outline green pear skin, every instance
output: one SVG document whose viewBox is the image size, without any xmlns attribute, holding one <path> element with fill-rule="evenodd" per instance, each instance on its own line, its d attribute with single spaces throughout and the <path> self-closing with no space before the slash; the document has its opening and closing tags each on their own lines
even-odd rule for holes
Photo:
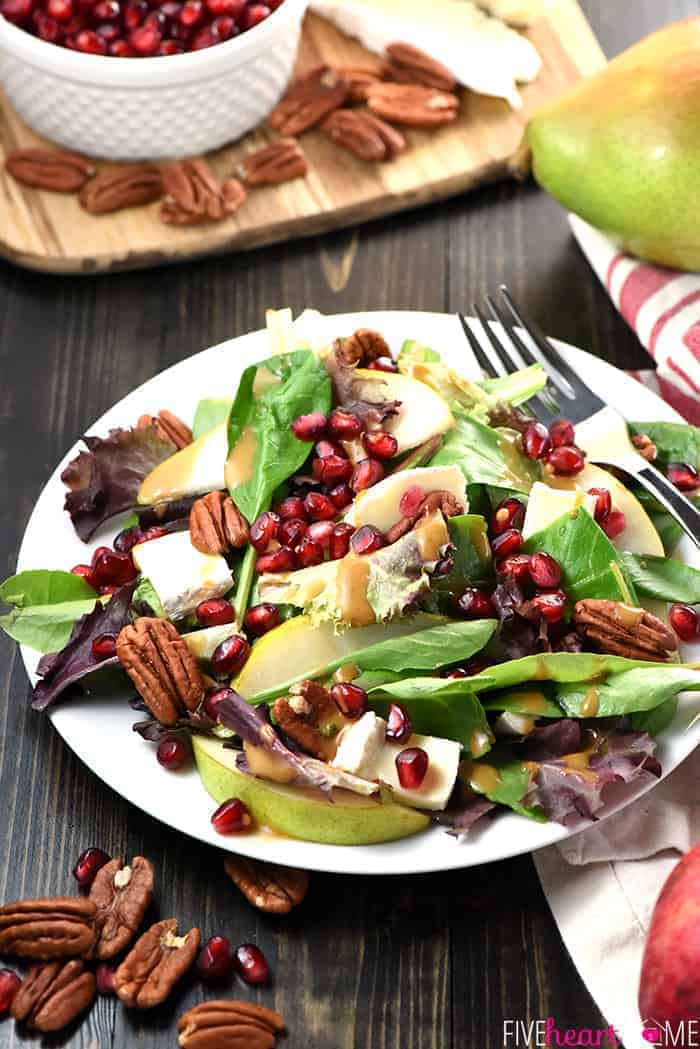
<svg viewBox="0 0 700 1049">
<path fill-rule="evenodd" d="M 532 151 L 533 174 L 540 185 L 568 209 L 615 238 L 623 249 L 655 263 L 687 270 L 700 270 L 700 17 L 679 21 L 653 33 L 614 59 L 606 68 L 580 83 L 555 102 L 538 110 L 529 124 L 525 141 Z"/>
<path fill-rule="evenodd" d="M 289 836 L 314 842 L 341 845 L 367 845 L 404 838 L 428 828 L 430 817 L 408 807 L 387 801 L 381 802 L 356 795 L 347 796 L 347 792 L 335 792 L 333 804 L 325 799 L 317 791 L 290 787 L 260 779 L 239 771 L 235 768 L 236 752 L 224 749 L 220 741 L 194 736 L 193 743 L 196 762 L 203 786 L 218 804 L 235 796 L 247 805 L 257 824 Z"/>
</svg>

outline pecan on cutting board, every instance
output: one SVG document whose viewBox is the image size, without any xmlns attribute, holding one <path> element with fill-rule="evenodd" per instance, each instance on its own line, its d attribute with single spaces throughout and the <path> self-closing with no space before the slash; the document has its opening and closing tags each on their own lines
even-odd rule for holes
<svg viewBox="0 0 700 1049">
<path fill-rule="evenodd" d="M 347 102 L 352 103 L 361 103 L 366 101 L 368 90 L 371 86 L 386 79 L 384 67 L 345 66 L 337 68 L 337 73 L 348 86 L 348 93 Z"/>
<path fill-rule="evenodd" d="M 290 138 L 282 138 L 245 156 L 238 165 L 238 173 L 243 182 L 249 186 L 276 185 L 307 175 L 309 169 L 305 155 L 296 141 Z"/>
<path fill-rule="evenodd" d="M 214 491 L 196 500 L 191 509 L 189 519 L 189 528 L 192 545 L 202 553 L 213 555 L 226 553 L 233 549 L 244 547 L 248 543 L 249 531 L 247 522 L 238 510 L 230 497 L 223 492 Z"/>
<path fill-rule="evenodd" d="M 386 51 L 390 59 L 385 79 L 401 83 L 410 83 L 423 85 L 444 92 L 453 92 L 457 86 L 457 80 L 448 68 L 417 47 L 407 43 L 397 42 L 387 46 Z"/>
<path fill-rule="evenodd" d="M 5 162 L 5 168 L 16 180 L 28 186 L 52 191 L 69 193 L 79 191 L 95 173 L 95 168 L 91 161 L 81 155 L 61 150 L 33 148 L 15 150 L 8 155 Z"/>
<path fill-rule="evenodd" d="M 221 221 L 234 213 L 246 199 L 246 190 L 237 179 L 230 179 L 222 184 L 204 158 L 192 158 L 167 165 L 162 168 L 162 176 L 165 198 L 160 210 L 160 216 L 163 222 L 174 225 L 192 225 Z"/>
<path fill-rule="evenodd" d="M 25 1023 L 27 1027 L 45 1033 L 62 1030 L 90 1006 L 95 996 L 96 987 L 94 974 L 85 970 L 83 962 L 75 959 L 64 963 L 57 961 L 31 967 L 12 1003 L 11 1014 L 17 1021 Z"/>
<path fill-rule="evenodd" d="M 285 1029 L 284 1019 L 274 1011 L 254 1003 L 232 1000 L 214 1000 L 200 1003 L 182 1015 L 178 1023 L 178 1044 L 181 1049 L 274 1049 L 277 1034 Z"/>
<path fill-rule="evenodd" d="M 322 124 L 322 131 L 336 144 L 349 151 L 362 160 L 373 162 L 383 162 L 392 160 L 406 149 L 406 140 L 398 130 L 365 109 L 341 108 L 330 114 Z"/>
<path fill-rule="evenodd" d="M 101 868 L 96 875 L 90 890 L 90 898 L 97 907 L 97 919 L 98 938 L 92 956 L 101 961 L 113 958 L 129 944 L 135 935 L 144 917 L 153 895 L 154 874 L 152 864 L 145 857 L 135 856 L 130 865 L 124 865 L 120 859 L 114 859 Z"/>
<path fill-rule="evenodd" d="M 84 210 L 93 215 L 106 214 L 126 208 L 148 204 L 162 196 L 163 190 L 159 169 L 153 165 L 134 164 L 126 166 L 114 166 L 103 169 L 95 177 L 85 184 L 80 193 L 79 200 Z"/>
<path fill-rule="evenodd" d="M 183 638 L 172 623 L 163 619 L 140 617 L 136 622 L 123 628 L 117 638 L 117 656 L 154 717 L 163 724 L 174 725 L 180 716 L 197 708 L 204 692 L 204 681 L 196 661 Z"/>
<path fill-rule="evenodd" d="M 344 104 L 348 96 L 349 86 L 336 71 L 325 64 L 316 68 L 293 82 L 285 95 L 268 117 L 268 125 L 285 137 L 298 135 L 319 123 L 331 112 Z"/>
<path fill-rule="evenodd" d="M 0 955 L 13 955 L 30 959 L 47 960 L 58 958 L 87 956 L 93 947 L 95 935 L 96 904 L 88 898 L 56 897 L 14 902 L 0 907 Z"/>
<path fill-rule="evenodd" d="M 371 111 L 385 120 L 417 128 L 430 129 L 450 123 L 457 118 L 459 107 L 459 101 L 456 95 L 420 85 L 411 84 L 379 83 L 369 88 L 367 103 Z"/>
<path fill-rule="evenodd" d="M 153 1008 L 163 1002 L 194 962 L 200 945 L 200 930 L 194 927 L 184 936 L 177 936 L 177 919 L 172 918 L 155 923 L 138 939 L 125 959 L 116 970 L 114 979 L 117 996 L 126 1006 L 144 1009 Z"/>
<path fill-rule="evenodd" d="M 232 854 L 225 859 L 224 866 L 227 874 L 250 903 L 259 909 L 268 913 L 286 914 L 303 901 L 308 890 L 308 874 L 304 870 L 281 866 Z"/>
</svg>

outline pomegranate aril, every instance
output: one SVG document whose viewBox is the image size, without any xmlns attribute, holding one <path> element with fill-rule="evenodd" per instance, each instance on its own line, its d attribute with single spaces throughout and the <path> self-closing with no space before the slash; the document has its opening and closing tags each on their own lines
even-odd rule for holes
<svg viewBox="0 0 700 1049">
<path fill-rule="evenodd" d="M 412 722 L 407 710 L 402 704 L 396 703 L 392 703 L 389 707 L 386 720 L 386 738 L 396 742 L 404 742 L 409 738 L 412 733 Z"/>
<path fill-rule="evenodd" d="M 400 785 L 405 789 L 412 790 L 419 789 L 425 780 L 429 765 L 429 758 L 427 752 L 419 747 L 403 749 L 396 757 L 395 764 Z"/>
<path fill-rule="evenodd" d="M 233 798 L 224 802 L 216 809 L 211 818 L 211 822 L 215 830 L 221 834 L 227 834 L 240 833 L 249 829 L 253 823 L 248 807 L 239 799 Z"/>
<path fill-rule="evenodd" d="M 213 46 L 219 42 L 218 38 L 210 26 L 205 26 L 197 32 L 190 42 L 189 51 L 195 51 Z"/>
<path fill-rule="evenodd" d="M 298 417 L 291 423 L 291 429 L 294 434 L 299 440 L 310 443 L 317 441 L 324 435 L 327 425 L 327 419 L 326 415 L 320 412 L 313 412 Z"/>
<path fill-rule="evenodd" d="M 60 22 L 68 22 L 72 17 L 74 13 L 74 7 L 73 0 L 47 0 L 46 5 L 46 11 L 49 16 Z"/>
<path fill-rule="evenodd" d="M 495 558 L 505 558 L 519 553 L 522 545 L 522 533 L 514 528 L 510 528 L 491 539 L 491 546 L 493 554 Z"/>
<path fill-rule="evenodd" d="M 22 981 L 18 974 L 8 968 L 0 969 L 0 1019 L 9 1010 L 15 996 L 21 985 Z"/>
<path fill-rule="evenodd" d="M 285 499 L 275 508 L 279 518 L 283 521 L 295 518 L 305 519 L 305 511 L 303 499 L 297 496 L 290 496 Z"/>
<path fill-rule="evenodd" d="M 314 452 L 317 457 L 322 459 L 334 455 L 346 458 L 346 457 L 341 445 L 334 441 L 324 438 L 315 443 Z"/>
<path fill-rule="evenodd" d="M 575 431 L 573 423 L 569 419 L 562 418 L 554 421 L 549 428 L 549 433 L 552 447 L 559 447 L 565 445 L 573 445 L 575 440 Z"/>
<path fill-rule="evenodd" d="M 571 445 L 562 445 L 551 450 L 547 456 L 546 461 L 556 475 L 571 476 L 581 471 L 585 466 L 585 455 L 578 447 Z"/>
<path fill-rule="evenodd" d="M 89 887 L 92 883 L 97 873 L 104 865 L 110 861 L 111 857 L 103 850 L 95 847 L 91 847 L 82 852 L 78 859 L 72 873 L 81 888 Z"/>
<path fill-rule="evenodd" d="M 557 561 L 550 555 L 544 552 L 539 552 L 532 555 L 529 560 L 529 571 L 532 581 L 538 588 L 547 589 L 557 588 L 561 580 L 561 568 Z"/>
<path fill-rule="evenodd" d="M 417 485 L 411 485 L 403 494 L 399 502 L 399 511 L 402 517 L 414 517 L 419 511 L 422 503 L 426 496 L 425 490 L 421 487 Z"/>
<path fill-rule="evenodd" d="M 342 510 L 351 504 L 353 498 L 353 494 L 348 484 L 342 483 L 332 488 L 328 493 L 328 496 L 338 510 Z"/>
<path fill-rule="evenodd" d="M 281 522 L 278 529 L 277 539 L 284 546 L 294 547 L 305 536 L 309 527 L 305 520 L 298 518 L 291 518 Z"/>
<path fill-rule="evenodd" d="M 226 937 L 217 935 L 210 938 L 203 946 L 199 954 L 196 964 L 196 970 L 201 979 L 207 982 L 223 982 L 230 977 L 233 967 L 233 961 L 230 941 Z"/>
<path fill-rule="evenodd" d="M 169 534 L 167 528 L 156 526 L 152 526 L 144 531 L 140 540 L 141 543 L 148 542 L 165 536 Z"/>
<path fill-rule="evenodd" d="M 184 766 L 189 760 L 191 755 L 191 751 L 188 745 L 180 737 L 172 737 L 161 740 L 157 748 L 157 760 L 162 766 L 170 771 L 174 771 Z"/>
<path fill-rule="evenodd" d="M 257 517 L 251 526 L 249 536 L 251 545 L 260 553 L 266 550 L 270 542 L 277 538 L 278 531 L 280 523 L 280 519 L 278 515 L 271 511 L 266 511 Z"/>
<path fill-rule="evenodd" d="M 270 969 L 263 953 L 256 945 L 246 943 L 237 947 L 234 954 L 234 965 L 239 976 L 247 983 L 253 985 L 263 985 L 268 983 L 270 979 Z"/>
<path fill-rule="evenodd" d="M 135 567 L 130 554 L 107 550 L 98 557 L 93 566 L 93 575 L 98 586 L 107 585 L 121 586 L 135 579 L 137 575 L 137 571 Z"/>
<path fill-rule="evenodd" d="M 220 40 L 225 40 L 230 38 L 238 32 L 234 19 L 226 15 L 222 15 L 215 18 L 211 24 L 211 32 Z"/>
<path fill-rule="evenodd" d="M 610 490 L 603 488 L 597 488 L 595 487 L 588 490 L 588 494 L 594 497 L 596 501 L 594 516 L 595 520 L 600 524 L 608 515 L 612 508 L 612 500 Z"/>
<path fill-rule="evenodd" d="M 666 469 L 666 476 L 676 488 L 683 492 L 692 491 L 700 485 L 700 475 L 697 470 L 691 464 L 678 462 L 670 462 Z"/>
<path fill-rule="evenodd" d="M 116 654 L 116 636 L 111 633 L 103 633 L 94 638 L 91 645 L 92 655 L 100 661 L 113 658 Z"/>
<path fill-rule="evenodd" d="M 109 44 L 109 54 L 115 57 L 130 58 L 136 56 L 136 53 L 132 47 L 124 39 L 119 39 Z"/>
<path fill-rule="evenodd" d="M 324 554 L 323 547 L 308 536 L 304 536 L 301 540 L 294 548 L 295 559 L 298 567 L 301 568 L 309 567 L 320 564 L 324 559 Z"/>
<path fill-rule="evenodd" d="M 148 6 L 145 0 L 131 0 L 131 2 L 127 3 L 124 9 L 123 19 L 125 28 L 128 31 L 134 29 L 140 25 L 148 12 Z"/>
<path fill-rule="evenodd" d="M 621 511 L 613 509 L 600 523 L 600 526 L 607 536 L 612 540 L 616 538 L 624 532 L 627 526 L 625 514 Z"/>
<path fill-rule="evenodd" d="M 324 552 L 328 550 L 330 546 L 331 537 L 335 527 L 332 521 L 321 521 L 315 522 L 308 526 L 307 536 L 321 547 Z"/>
<path fill-rule="evenodd" d="M 361 687 L 350 682 L 340 682 L 333 685 L 330 690 L 331 696 L 340 712 L 350 719 L 357 719 L 368 711 L 368 699 L 366 691 Z"/>
<path fill-rule="evenodd" d="M 351 477 L 350 484 L 351 488 L 356 492 L 362 491 L 368 489 L 379 481 L 384 477 L 384 468 L 381 462 L 376 459 L 370 458 L 366 458 L 357 463 Z"/>
<path fill-rule="evenodd" d="M 510 529 L 521 530 L 523 525 L 525 516 L 525 506 L 522 501 L 514 497 L 508 497 L 498 504 L 492 515 L 490 523 L 492 535 L 497 536 Z"/>
<path fill-rule="evenodd" d="M 75 43 L 76 49 L 82 52 L 91 54 L 102 55 L 106 54 L 107 48 L 107 43 L 102 37 L 93 30 L 83 29 L 75 37 Z"/>
<path fill-rule="evenodd" d="M 98 593 L 103 596 L 106 595 L 110 596 L 114 594 L 120 588 L 114 584 L 109 584 L 107 585 L 103 585 L 98 588 Z"/>
<path fill-rule="evenodd" d="M 10 22 L 18 24 L 28 19 L 32 11 L 32 0 L 3 0 L 0 4 L 0 14 Z"/>
<path fill-rule="evenodd" d="M 544 424 L 538 422 L 534 422 L 529 424 L 522 437 L 523 451 L 526 456 L 533 460 L 540 460 L 548 453 L 551 447 L 549 432 L 547 428 Z"/>
<path fill-rule="evenodd" d="M 321 458 L 317 458 L 313 461 L 312 470 L 314 478 L 322 484 L 332 486 L 349 481 L 353 473 L 353 465 L 347 458 L 332 454 Z"/>
<path fill-rule="evenodd" d="M 104 996 L 114 995 L 115 991 L 115 969 L 110 965 L 106 963 L 99 963 L 95 970 L 95 977 L 97 993 Z"/>
<path fill-rule="evenodd" d="M 118 0 L 101 0 L 93 6 L 92 15 L 95 20 L 99 22 L 109 22 L 118 20 L 120 18 L 121 10 Z"/>
<path fill-rule="evenodd" d="M 395 437 L 391 434 L 381 431 L 375 432 L 368 432 L 363 435 L 362 441 L 368 455 L 380 460 L 388 460 L 392 458 L 397 454 L 398 448 L 398 443 Z"/>
<path fill-rule="evenodd" d="M 531 600 L 530 604 L 547 623 L 553 624 L 563 619 L 566 609 L 566 595 L 562 590 L 558 589 L 557 590 L 543 591 L 535 595 Z"/>
<path fill-rule="evenodd" d="M 368 370 L 374 370 L 395 373 L 398 371 L 398 366 L 390 357 L 378 357 L 367 365 Z"/>
<path fill-rule="evenodd" d="M 155 25 L 149 24 L 144 24 L 131 31 L 128 42 L 139 55 L 150 56 L 156 53 L 161 42 L 162 36 L 160 31 Z"/>
<path fill-rule="evenodd" d="M 211 690 L 206 694 L 203 705 L 205 713 L 213 720 L 217 721 L 217 709 L 220 703 L 225 699 L 234 697 L 236 694 L 231 688 L 225 687 L 220 687 Z"/>
<path fill-rule="evenodd" d="M 258 573 L 276 573 L 292 571 L 296 566 L 293 550 L 287 546 L 282 546 L 274 552 L 258 557 L 256 564 L 256 569 Z"/>
<path fill-rule="evenodd" d="M 61 35 L 62 31 L 62 27 L 55 19 L 51 18 L 42 11 L 38 11 L 34 13 L 34 20 L 38 37 L 46 42 L 55 43 Z"/>
<path fill-rule="evenodd" d="M 211 664 L 214 674 L 230 676 L 239 672 L 247 660 L 250 652 L 249 642 L 241 635 L 234 635 L 223 640 L 215 649 L 211 658 Z"/>
<path fill-rule="evenodd" d="M 359 437 L 362 432 L 362 424 L 359 418 L 353 414 L 340 409 L 336 409 L 330 413 L 328 420 L 328 431 L 332 438 L 336 440 L 351 441 Z"/>
<path fill-rule="evenodd" d="M 244 627 L 247 633 L 255 638 L 263 635 L 280 624 L 281 620 L 280 612 L 276 606 L 270 603 L 261 603 L 250 608 L 244 618 Z"/>
<path fill-rule="evenodd" d="M 201 602 L 196 609 L 196 616 L 201 626 L 205 628 L 209 627 L 226 625 L 235 621 L 235 611 L 231 603 L 224 599 L 211 599 Z"/>
<path fill-rule="evenodd" d="M 360 555 L 366 555 L 374 552 L 387 545 L 384 535 L 373 525 L 363 525 L 351 536 L 350 545 L 354 553 Z"/>
<path fill-rule="evenodd" d="M 96 589 L 97 585 L 94 578 L 92 567 L 85 564 L 77 564 L 70 569 L 71 573 L 83 578 L 90 586 Z"/>
<path fill-rule="evenodd" d="M 669 623 L 677 635 L 682 641 L 689 642 L 693 642 L 700 639 L 700 616 L 694 608 L 688 605 L 678 604 L 673 604 L 669 611 Z"/>
<path fill-rule="evenodd" d="M 100 559 L 104 555 L 112 553 L 112 548 L 108 546 L 103 545 L 96 548 L 92 555 L 91 562 L 93 569 L 98 559 Z"/>
<path fill-rule="evenodd" d="M 336 516 L 337 510 L 332 501 L 324 494 L 317 492 L 309 492 L 304 499 L 304 506 L 306 515 L 310 521 L 331 520 Z"/>
<path fill-rule="evenodd" d="M 262 22 L 271 14 L 271 10 L 267 5 L 261 4 L 250 4 L 243 13 L 241 17 L 241 25 L 244 30 L 250 29 Z"/>
<path fill-rule="evenodd" d="M 245 7 L 245 0 L 206 0 L 206 5 L 211 14 L 215 16 L 226 15 L 235 19 L 240 16 Z"/>
<path fill-rule="evenodd" d="M 349 552 L 351 536 L 355 533 L 353 526 L 347 523 L 340 523 L 334 526 L 330 539 L 329 546 L 329 556 L 332 561 L 343 557 Z"/>
<path fill-rule="evenodd" d="M 504 576 L 511 576 L 520 582 L 524 582 L 529 579 L 530 569 L 530 557 L 526 554 L 517 554 L 510 557 L 506 557 L 496 562 L 495 566 L 496 574 Z"/>
<path fill-rule="evenodd" d="M 469 587 L 462 593 L 457 602 L 459 609 L 463 615 L 470 619 L 491 618 L 496 618 L 496 611 L 491 598 L 485 591 L 475 588 Z"/>
</svg>

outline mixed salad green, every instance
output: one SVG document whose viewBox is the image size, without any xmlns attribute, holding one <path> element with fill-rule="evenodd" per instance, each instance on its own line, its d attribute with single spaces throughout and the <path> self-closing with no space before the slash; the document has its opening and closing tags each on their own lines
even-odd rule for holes
<svg viewBox="0 0 700 1049">
<path fill-rule="evenodd" d="M 660 774 L 655 738 L 672 723 L 681 691 L 700 691 L 700 668 L 682 661 L 678 643 L 699 638 L 700 572 L 671 556 L 679 536 L 675 524 L 653 500 L 615 472 L 588 461 L 566 419 L 546 430 L 528 411 L 527 402 L 547 381 L 538 365 L 501 380 L 471 382 L 442 361 L 439 350 L 408 339 L 394 360 L 381 333 L 366 330 L 342 335 L 329 346 L 313 347 L 285 310 L 269 314 L 270 356 L 244 370 L 234 395 L 200 401 L 189 426 L 166 410 L 101 437 L 91 436 L 61 476 L 67 488 L 65 506 L 79 538 L 93 545 L 91 559 L 69 571 L 25 570 L 0 585 L 1 625 L 10 636 L 42 653 L 32 704 L 39 710 L 98 689 L 106 668 L 121 675 L 126 700 L 144 715 L 133 728 L 157 746 L 160 762 L 172 770 L 194 757 L 206 789 L 220 804 L 238 798 L 259 825 L 311 840 L 348 844 L 393 840 L 438 822 L 458 837 L 505 808 L 537 821 L 554 820 L 567 825 L 597 817 L 609 783 L 646 782 Z M 679 424 L 638 423 L 629 428 L 669 476 L 698 477 L 700 430 Z M 109 546 L 93 544 L 117 519 L 120 527 Z"/>
</svg>

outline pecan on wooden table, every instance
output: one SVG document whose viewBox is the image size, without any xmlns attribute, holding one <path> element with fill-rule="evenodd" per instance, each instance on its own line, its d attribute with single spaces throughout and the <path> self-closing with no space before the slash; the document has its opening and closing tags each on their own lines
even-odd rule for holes
<svg viewBox="0 0 700 1049">
<path fill-rule="evenodd" d="M 646 661 L 668 661 L 679 645 L 676 636 L 669 626 L 656 616 L 644 609 L 630 606 L 622 602 L 603 599 L 584 599 L 577 602 L 574 609 L 573 620 L 578 630 L 602 652 Z"/>
<path fill-rule="evenodd" d="M 333 142 L 352 153 L 360 159 L 371 162 L 384 162 L 392 160 L 406 149 L 406 140 L 398 130 L 365 109 L 340 108 L 334 111 L 324 121 L 321 129 Z"/>
<path fill-rule="evenodd" d="M 93 215 L 105 214 L 126 208 L 148 204 L 162 197 L 163 188 L 159 169 L 153 165 L 134 164 L 121 166 L 111 166 L 103 169 L 92 179 L 83 186 L 79 196 L 79 201 L 84 210 Z"/>
<path fill-rule="evenodd" d="M 286 914 L 303 901 L 308 891 L 308 873 L 304 870 L 282 866 L 231 854 L 224 860 L 224 867 L 229 877 L 252 905 L 267 913 Z"/>
<path fill-rule="evenodd" d="M 385 120 L 417 128 L 428 129 L 448 124 L 457 118 L 459 107 L 459 100 L 456 95 L 415 84 L 378 83 L 369 88 L 367 103 L 371 111 Z"/>
<path fill-rule="evenodd" d="M 292 138 L 282 138 L 245 156 L 239 164 L 237 174 L 247 186 L 276 185 L 307 175 L 309 169 L 307 160 L 299 144 Z"/>
<path fill-rule="evenodd" d="M 90 1006 L 95 997 L 96 987 L 94 974 L 86 970 L 83 962 L 75 959 L 67 962 L 54 961 L 32 967 L 29 971 L 13 1000 L 11 1014 L 15 1020 L 25 1023 L 27 1027 L 45 1033 L 62 1030 Z"/>
<path fill-rule="evenodd" d="M 123 628 L 117 638 L 117 656 L 154 717 L 164 725 L 173 725 L 183 713 L 197 709 L 204 691 L 204 681 L 196 661 L 183 638 L 172 623 L 162 619 L 141 617 L 134 623 Z"/>
<path fill-rule="evenodd" d="M 285 1028 L 284 1020 L 277 1012 L 251 1002 L 231 1000 L 215 1000 L 200 1003 L 182 1015 L 178 1023 L 178 1044 L 181 1049 L 274 1049 L 277 1035 Z"/>
<path fill-rule="evenodd" d="M 91 886 L 90 897 L 97 907 L 97 920 L 98 937 L 92 956 L 101 961 L 113 958 L 129 944 L 135 935 L 144 917 L 153 895 L 154 873 L 150 861 L 143 857 L 135 856 L 130 865 L 124 865 L 121 859 L 113 859 L 99 870 Z"/>
<path fill-rule="evenodd" d="M 29 148 L 15 150 L 8 155 L 5 162 L 5 168 L 16 180 L 28 186 L 52 191 L 69 193 L 79 191 L 95 173 L 95 168 L 92 162 L 81 155 L 56 149 Z"/>
<path fill-rule="evenodd" d="M 196 958 L 200 943 L 200 930 L 194 927 L 184 936 L 177 936 L 177 919 L 171 918 L 155 923 L 138 939 L 127 956 L 115 972 L 115 990 L 120 1000 L 127 1006 L 143 1009 L 153 1008 L 163 1002 L 169 995 L 176 984 L 189 969 Z"/>
<path fill-rule="evenodd" d="M 88 898 L 57 897 L 13 902 L 0 907 L 0 955 L 13 955 L 30 959 L 47 960 L 58 958 L 88 956 L 93 946 L 96 933 L 95 924 L 97 907 L 94 902 Z"/>
<path fill-rule="evenodd" d="M 189 528 L 192 545 L 203 554 L 223 554 L 247 545 L 249 537 L 249 530 L 247 522 L 228 495 L 219 491 L 214 491 L 196 500 L 191 509 L 189 519 Z"/>
<path fill-rule="evenodd" d="M 145 414 L 139 418 L 136 425 L 137 429 L 153 426 L 156 432 L 162 439 L 171 441 L 179 451 L 193 442 L 192 431 L 186 423 L 173 413 L 166 409 L 161 409 L 156 416 Z"/>
<path fill-rule="evenodd" d="M 396 82 L 418 84 L 444 92 L 453 92 L 457 87 L 457 80 L 448 68 L 417 47 L 402 41 L 387 46 L 386 50 L 389 60 L 385 79 Z"/>
<path fill-rule="evenodd" d="M 166 165 L 161 169 L 163 185 L 166 196 L 160 210 L 160 216 L 163 222 L 174 225 L 191 225 L 221 221 L 231 215 L 242 205 L 247 195 L 245 189 L 237 179 L 230 179 L 223 183 L 217 177 L 205 158 L 192 158 Z"/>
<path fill-rule="evenodd" d="M 344 66 L 337 69 L 337 73 L 348 86 L 348 94 L 347 101 L 351 103 L 361 103 L 367 100 L 368 89 L 373 85 L 386 79 L 385 67 Z"/>
<path fill-rule="evenodd" d="M 349 92 L 349 86 L 336 71 L 326 65 L 321 65 L 293 82 L 285 95 L 268 117 L 269 126 L 284 136 L 294 136 L 300 134 L 319 123 L 331 112 L 345 103 Z"/>
</svg>

